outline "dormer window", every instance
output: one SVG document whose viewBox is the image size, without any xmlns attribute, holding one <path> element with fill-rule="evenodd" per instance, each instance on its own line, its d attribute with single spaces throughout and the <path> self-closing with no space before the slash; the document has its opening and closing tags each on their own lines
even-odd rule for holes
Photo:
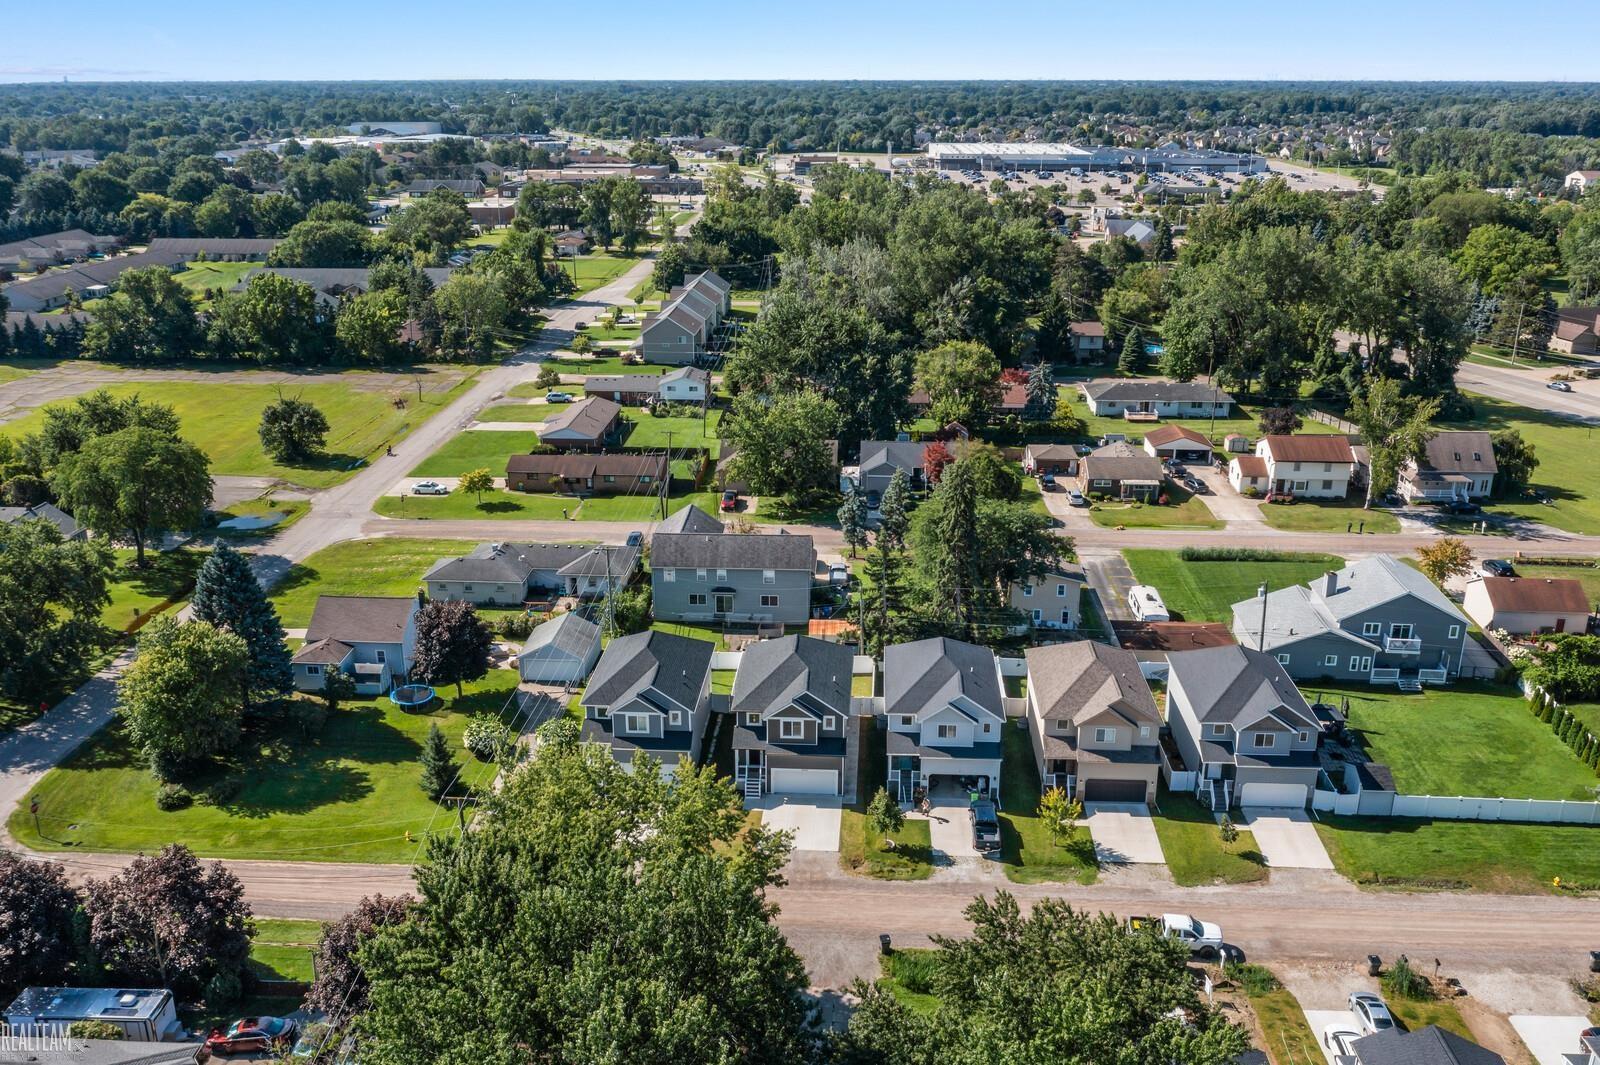
<svg viewBox="0 0 1600 1065">
<path fill-rule="evenodd" d="M 937 737 L 942 740 L 949 739 L 955 739 L 957 735 L 957 726 L 950 724 L 941 724 L 937 726 Z"/>
<path fill-rule="evenodd" d="M 802 721 L 791 719 L 781 719 L 780 724 L 780 739 L 801 739 L 804 734 L 804 726 Z"/>
<path fill-rule="evenodd" d="M 760 714 L 757 712 L 750 712 L 745 714 L 745 724 L 750 727 L 759 726 L 760 722 Z"/>
<path fill-rule="evenodd" d="M 837 720 L 836 716 L 831 714 L 824 717 L 822 723 L 823 730 L 832 731 L 837 727 Z"/>
<path fill-rule="evenodd" d="M 1253 746 L 1258 749 L 1270 749 L 1275 747 L 1276 743 L 1276 735 L 1268 733 L 1256 733 L 1253 738 Z"/>
<path fill-rule="evenodd" d="M 1221 736 L 1225 734 L 1226 730 L 1226 726 L 1222 724 L 1216 724 L 1214 723 L 1207 726 L 1208 734 L 1212 736 Z"/>
</svg>

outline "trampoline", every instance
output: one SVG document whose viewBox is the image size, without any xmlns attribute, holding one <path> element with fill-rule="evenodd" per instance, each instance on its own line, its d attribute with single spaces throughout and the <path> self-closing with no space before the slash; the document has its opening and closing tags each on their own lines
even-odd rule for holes
<svg viewBox="0 0 1600 1065">
<path fill-rule="evenodd" d="M 413 708 L 429 704 L 435 698 L 435 691 L 431 686 L 420 684 L 406 684 L 395 687 L 389 694 L 390 700 L 398 706 L 405 708 Z"/>
</svg>

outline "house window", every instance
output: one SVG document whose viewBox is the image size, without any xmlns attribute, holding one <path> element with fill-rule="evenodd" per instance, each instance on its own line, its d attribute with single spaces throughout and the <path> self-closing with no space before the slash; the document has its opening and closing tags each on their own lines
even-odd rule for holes
<svg viewBox="0 0 1600 1065">
<path fill-rule="evenodd" d="M 726 582 L 728 579 L 728 570 L 719 567 L 716 572 L 716 578 L 718 582 Z"/>
<path fill-rule="evenodd" d="M 1106 489 L 1110 488 L 1112 482 L 1108 479 L 1095 479 L 1091 482 L 1094 489 Z"/>
<path fill-rule="evenodd" d="M 801 721 L 790 719 L 781 719 L 780 724 L 780 737 L 784 739 L 801 739 L 804 734 L 804 725 Z"/>
<path fill-rule="evenodd" d="M 1066 593 L 1066 585 L 1063 583 L 1058 583 L 1056 587 L 1056 593 L 1058 597 L 1065 597 Z"/>
<path fill-rule="evenodd" d="M 1453 640 L 1459 638 L 1461 630 L 1459 625 L 1452 625 L 1449 629 L 1447 638 Z"/>
<path fill-rule="evenodd" d="M 470 592 L 474 589 L 472 584 L 463 584 L 462 588 L 464 592 Z"/>
<path fill-rule="evenodd" d="M 1361 661 L 1361 671 L 1366 672 L 1370 672 L 1373 662 L 1372 656 L 1364 656 Z"/>
<path fill-rule="evenodd" d="M 1032 611 L 1032 619 L 1035 624 L 1038 624 L 1042 619 L 1042 612 L 1039 608 Z"/>
<path fill-rule="evenodd" d="M 669 716 L 669 722 L 674 727 L 681 727 L 682 723 L 682 712 L 678 710 L 672 710 Z"/>
<path fill-rule="evenodd" d="M 385 664 L 387 660 L 386 657 L 386 651 L 379 649 L 374 652 L 376 660 L 378 664 Z"/>
<path fill-rule="evenodd" d="M 1353 672 L 1360 670 L 1360 656 L 1351 655 L 1348 664 L 1348 669 Z"/>
<path fill-rule="evenodd" d="M 1253 738 L 1253 747 L 1260 749 L 1266 749 L 1275 747 L 1276 736 L 1268 733 L 1256 733 Z"/>
<path fill-rule="evenodd" d="M 989 734 L 991 731 L 991 724 L 985 723 L 983 726 L 983 730 L 984 734 Z"/>
<path fill-rule="evenodd" d="M 937 726 L 937 737 L 942 740 L 956 738 L 957 732 L 957 726 L 949 724 L 941 724 Z"/>
<path fill-rule="evenodd" d="M 660 571 L 661 577 L 664 583 L 675 581 L 675 570 L 671 568 L 667 568 Z"/>
<path fill-rule="evenodd" d="M 760 715 L 756 712 L 750 712 L 745 715 L 745 724 L 752 727 L 760 725 Z"/>
<path fill-rule="evenodd" d="M 1209 734 L 1213 736 L 1221 736 L 1225 734 L 1226 725 L 1221 724 L 1211 724 L 1207 726 Z"/>
<path fill-rule="evenodd" d="M 1330 479 L 1324 479 L 1321 484 L 1322 489 L 1326 491 L 1333 489 L 1333 481 Z"/>
<path fill-rule="evenodd" d="M 621 716 L 622 724 L 622 732 L 630 734 L 645 734 L 649 732 L 649 723 L 647 715 L 641 714 L 625 714 Z"/>
<path fill-rule="evenodd" d="M 322 672 L 322 667 L 319 665 L 307 665 L 305 668 L 305 674 L 309 676 L 319 676 Z"/>
<path fill-rule="evenodd" d="M 835 715 L 830 714 L 824 716 L 822 726 L 824 730 L 831 731 L 837 727 L 837 719 Z"/>
<path fill-rule="evenodd" d="M 1034 593 L 1034 589 L 1032 585 L 1025 585 L 1023 588 L 1023 593 L 1024 597 L 1031 597 Z"/>
<path fill-rule="evenodd" d="M 691 593 L 689 596 L 689 606 L 703 606 L 707 605 L 707 595 L 704 593 Z"/>
<path fill-rule="evenodd" d="M 1309 733 L 1305 731 L 1300 731 L 1298 734 L 1299 742 L 1303 744 L 1309 741 Z"/>
<path fill-rule="evenodd" d="M 696 573 L 696 579 L 700 582 L 705 582 L 707 579 L 707 570 L 703 568 L 697 568 Z"/>
<path fill-rule="evenodd" d="M 760 596 L 760 606 L 767 607 L 775 608 L 779 606 L 780 596 L 773 594 L 769 594 Z"/>
<path fill-rule="evenodd" d="M 1381 623 L 1377 622 L 1365 622 L 1363 626 L 1362 632 L 1364 636 L 1376 636 L 1381 634 Z"/>
<path fill-rule="evenodd" d="M 1413 637 L 1414 633 L 1414 627 L 1409 623 L 1391 623 L 1389 636 L 1393 638 L 1408 639 Z"/>
<path fill-rule="evenodd" d="M 1281 653 L 1276 655 L 1277 661 L 1282 665 L 1288 665 L 1291 659 L 1291 655 L 1287 653 Z"/>
<path fill-rule="evenodd" d="M 763 570 L 762 579 L 764 585 L 771 585 L 775 584 L 775 571 L 770 569 Z"/>
<path fill-rule="evenodd" d="M 1148 738 L 1150 735 L 1150 726 L 1146 725 L 1140 725 L 1140 738 Z"/>
<path fill-rule="evenodd" d="M 915 721 L 915 717 L 912 715 L 900 715 L 900 725 L 903 727 L 910 727 L 914 725 Z"/>
<path fill-rule="evenodd" d="M 650 475 L 641 475 L 639 478 L 640 485 L 645 486 L 649 485 L 651 483 L 652 479 Z"/>
<path fill-rule="evenodd" d="M 602 479 L 604 483 L 610 484 L 615 482 L 616 478 L 612 475 L 604 475 Z"/>
<path fill-rule="evenodd" d="M 1338 661 L 1338 656 L 1335 654 L 1330 654 L 1325 656 L 1324 663 L 1325 666 L 1336 666 Z"/>
<path fill-rule="evenodd" d="M 1097 727 L 1095 730 L 1095 742 L 1100 743 L 1112 743 L 1116 742 L 1117 730 L 1111 727 Z"/>
</svg>

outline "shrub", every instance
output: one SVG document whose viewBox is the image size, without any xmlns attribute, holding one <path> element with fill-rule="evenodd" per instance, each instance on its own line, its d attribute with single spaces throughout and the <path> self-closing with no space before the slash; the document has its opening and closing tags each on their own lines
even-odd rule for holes
<svg viewBox="0 0 1600 1065">
<path fill-rule="evenodd" d="M 486 717 L 477 717 L 466 726 L 463 737 L 463 746 L 481 760 L 486 761 L 495 758 L 507 742 L 507 729 L 499 721 Z"/>
<path fill-rule="evenodd" d="M 1279 989 L 1281 985 L 1273 973 L 1263 966 L 1249 963 L 1230 963 L 1224 965 L 1223 973 L 1225 977 L 1231 980 L 1252 996 L 1268 994 Z"/>
<path fill-rule="evenodd" d="M 106 1021 L 80 1020 L 71 1023 L 68 1027 L 67 1035 L 72 1038 L 80 1039 L 111 1040 L 123 1040 L 127 1037 L 123 1029 L 117 1025 Z"/>
<path fill-rule="evenodd" d="M 1414 970 L 1403 954 L 1381 977 L 1381 985 L 1384 992 L 1391 997 L 1415 1001 L 1424 1001 L 1434 997 L 1433 988 L 1426 978 Z"/>
<path fill-rule="evenodd" d="M 893 977 L 906 990 L 921 994 L 932 994 L 936 968 L 937 951 L 932 950 L 896 950 L 889 957 L 890 970 Z"/>
<path fill-rule="evenodd" d="M 1180 560 L 1188 562 L 1282 562 L 1338 564 L 1339 560 L 1333 556 L 1312 552 L 1286 552 L 1246 547 L 1191 547 L 1183 547 L 1179 552 Z"/>
<path fill-rule="evenodd" d="M 232 1004 L 240 998 L 242 990 L 240 978 L 236 972 L 220 971 L 212 976 L 205 986 L 204 996 L 207 1007 L 213 1010 Z"/>
<path fill-rule="evenodd" d="M 535 624 L 535 618 L 527 613 L 503 615 L 495 624 L 495 631 L 500 635 L 510 639 L 525 640 L 531 632 Z"/>
<path fill-rule="evenodd" d="M 230 774 L 211 784 L 203 793 L 202 802 L 207 805 L 215 807 L 224 806 L 238 797 L 244 786 L 243 776 L 236 774 Z"/>
<path fill-rule="evenodd" d="M 174 783 L 162 784 L 157 793 L 156 802 L 158 809 L 168 812 L 184 809 L 193 804 L 194 796 L 184 786 Z"/>
<path fill-rule="evenodd" d="M 305 699 L 296 699 L 291 704 L 286 715 L 290 724 L 302 737 L 309 738 L 316 736 L 321 732 L 327 721 L 328 709 L 324 704 Z"/>
</svg>

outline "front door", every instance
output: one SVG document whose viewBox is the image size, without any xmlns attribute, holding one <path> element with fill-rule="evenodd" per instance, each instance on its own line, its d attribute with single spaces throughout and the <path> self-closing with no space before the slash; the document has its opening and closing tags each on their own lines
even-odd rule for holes
<svg viewBox="0 0 1600 1065">
<path fill-rule="evenodd" d="M 1554 631 L 1557 633 L 1563 633 L 1565 630 L 1565 626 L 1566 622 L 1564 617 L 1557 618 Z"/>
<path fill-rule="evenodd" d="M 714 597 L 716 614 L 722 614 L 732 613 L 734 597 L 731 593 L 716 593 Z"/>
</svg>

